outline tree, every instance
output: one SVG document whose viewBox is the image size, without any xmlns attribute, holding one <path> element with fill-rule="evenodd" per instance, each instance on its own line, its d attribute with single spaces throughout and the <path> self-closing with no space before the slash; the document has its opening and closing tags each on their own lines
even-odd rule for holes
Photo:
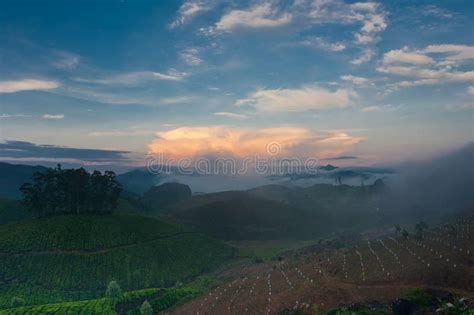
<svg viewBox="0 0 474 315">
<path fill-rule="evenodd" d="M 394 226 L 397 234 L 400 234 L 401 232 L 401 226 L 399 224 L 395 224 Z"/>
<path fill-rule="evenodd" d="M 103 174 L 97 170 L 90 174 L 83 168 L 63 170 L 59 164 L 56 169 L 50 169 L 43 173 L 38 172 L 34 173 L 32 178 L 33 182 L 24 184 L 20 187 L 23 197 L 22 203 L 26 208 L 40 217 L 47 215 L 66 213 L 78 214 L 92 212 L 104 212 L 109 213 L 114 211 L 118 204 L 118 199 L 122 190 L 121 185 L 115 179 L 115 172 L 107 171 Z"/>
<path fill-rule="evenodd" d="M 425 222 L 421 221 L 415 226 L 415 235 L 416 239 L 417 239 L 421 240 L 423 237 L 423 233 L 424 229 L 428 228 L 428 226 Z"/>
<path fill-rule="evenodd" d="M 409 232 L 405 229 L 403 229 L 402 232 L 402 236 L 406 239 L 410 238 L 409 237 Z"/>
<path fill-rule="evenodd" d="M 107 296 L 105 297 L 112 299 L 114 305 L 119 301 L 122 296 L 122 291 L 118 283 L 114 280 L 113 280 L 111 281 L 110 281 L 107 287 L 105 295 Z"/>
<path fill-rule="evenodd" d="M 22 298 L 15 296 L 11 298 L 10 303 L 10 307 L 12 308 L 19 307 L 25 305 L 25 300 Z"/>
<path fill-rule="evenodd" d="M 151 315 L 153 314 L 153 310 L 151 305 L 146 299 L 140 307 L 139 310 L 141 315 Z"/>
</svg>

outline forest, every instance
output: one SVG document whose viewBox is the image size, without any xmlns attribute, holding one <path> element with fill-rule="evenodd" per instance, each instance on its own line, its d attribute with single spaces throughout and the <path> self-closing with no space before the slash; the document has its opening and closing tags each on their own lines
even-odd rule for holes
<svg viewBox="0 0 474 315">
<path fill-rule="evenodd" d="M 32 212 L 39 217 L 61 214 L 106 213 L 111 213 L 116 209 L 122 189 L 121 185 L 115 179 L 115 173 L 111 171 L 106 171 L 102 174 L 100 171 L 88 172 L 83 168 L 73 169 L 62 169 L 60 164 L 55 169 L 48 169 L 44 172 L 35 172 L 32 177 L 32 183 L 25 183 L 20 188 L 22 195 L 22 203 L 26 209 Z"/>
</svg>

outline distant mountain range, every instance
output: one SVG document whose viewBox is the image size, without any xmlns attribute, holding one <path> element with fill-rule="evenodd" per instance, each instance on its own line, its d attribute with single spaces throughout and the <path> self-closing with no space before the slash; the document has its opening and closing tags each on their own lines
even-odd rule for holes
<svg viewBox="0 0 474 315">
<path fill-rule="evenodd" d="M 33 173 L 38 172 L 43 172 L 47 170 L 47 168 L 42 166 L 36 166 L 22 165 L 12 164 L 0 162 L 0 197 L 18 198 L 22 195 L 19 189 L 22 184 L 30 181 Z"/>
<path fill-rule="evenodd" d="M 143 194 L 151 185 L 159 185 L 167 182 L 184 184 L 190 186 L 194 194 L 201 193 L 212 193 L 221 191 L 236 190 L 245 190 L 260 186 L 274 184 L 288 186 L 295 186 L 308 187 L 318 184 L 345 184 L 359 186 L 364 184 L 369 185 L 373 183 L 378 179 L 396 175 L 397 171 L 391 168 L 371 167 L 345 167 L 341 168 L 329 164 L 318 168 L 318 172 L 314 173 L 307 173 L 303 172 L 272 175 L 258 175 L 254 174 L 248 175 L 235 176 L 216 174 L 206 175 L 192 174 L 190 175 L 184 174 L 175 168 L 162 173 L 154 174 L 150 172 L 145 168 L 138 168 L 118 176 L 117 178 L 126 190 L 139 194 Z"/>
</svg>

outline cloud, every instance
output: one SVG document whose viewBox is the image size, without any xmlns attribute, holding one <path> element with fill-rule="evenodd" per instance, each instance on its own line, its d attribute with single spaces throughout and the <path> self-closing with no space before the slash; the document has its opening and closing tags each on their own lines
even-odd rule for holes
<svg viewBox="0 0 474 315">
<path fill-rule="evenodd" d="M 398 106 L 388 105 L 378 105 L 374 106 L 370 106 L 366 107 L 360 109 L 361 112 L 391 112 L 396 111 L 400 108 Z"/>
<path fill-rule="evenodd" d="M 180 54 L 180 59 L 184 61 L 187 64 L 192 66 L 196 66 L 200 65 L 203 61 L 198 55 L 200 51 L 196 48 L 185 48 Z"/>
<path fill-rule="evenodd" d="M 45 114 L 41 116 L 43 119 L 52 120 L 59 120 L 64 119 L 65 115 L 61 114 Z"/>
<path fill-rule="evenodd" d="M 1 114 L 0 117 L 1 118 L 5 119 L 10 118 L 40 118 L 48 120 L 59 120 L 64 118 L 65 116 L 62 114 L 51 114 L 37 115 L 17 114 Z"/>
<path fill-rule="evenodd" d="M 352 98 L 357 96 L 355 92 L 344 89 L 340 89 L 332 91 L 316 86 L 306 86 L 296 89 L 261 89 L 256 91 L 249 95 L 249 98 L 237 101 L 238 105 L 247 104 L 252 105 L 261 111 L 274 112 L 295 112 L 316 109 L 341 108 L 346 107 L 350 104 Z"/>
<path fill-rule="evenodd" d="M 251 128 L 235 128 L 224 126 L 214 126 L 210 127 L 184 127 L 157 133 L 157 137 L 148 146 L 150 154 L 160 154 L 165 157 L 178 159 L 183 158 L 214 157 L 221 157 L 250 158 L 256 155 L 264 157 L 269 156 L 268 147 L 271 143 L 275 145 L 280 157 L 308 157 L 321 158 L 340 155 L 362 141 L 362 138 L 352 136 L 346 133 L 319 133 L 304 128 L 284 127 L 263 129 Z"/>
<path fill-rule="evenodd" d="M 419 80 L 405 81 L 401 81 L 391 85 L 389 85 L 396 88 L 401 87 L 414 87 L 418 86 L 429 85 L 438 84 L 440 80 L 436 79 L 421 79 Z"/>
<path fill-rule="evenodd" d="M 372 49 L 366 49 L 380 40 L 380 34 L 387 28 L 386 12 L 380 4 L 373 2 L 358 2 L 350 4 L 339 0 L 300 0 L 295 2 L 295 8 L 298 13 L 298 18 L 300 17 L 312 24 L 332 24 L 355 25 L 360 25 L 359 30 L 353 33 L 353 40 L 355 45 L 363 47 L 361 56 L 354 60 L 352 64 L 361 64 L 370 60 L 373 56 Z"/>
<path fill-rule="evenodd" d="M 352 64 L 359 65 L 367 62 L 370 61 L 375 54 L 374 50 L 371 48 L 367 48 L 363 50 L 359 56 L 351 61 Z"/>
<path fill-rule="evenodd" d="M 308 37 L 300 42 L 300 44 L 305 46 L 312 47 L 328 51 L 339 52 L 337 51 L 342 51 L 346 49 L 346 45 L 342 43 L 338 42 L 330 42 L 320 37 Z"/>
<path fill-rule="evenodd" d="M 474 71 L 470 70 L 459 70 L 461 66 L 474 60 L 474 46 L 458 45 L 443 44 L 441 45 L 430 45 L 422 49 L 414 50 L 410 50 L 407 46 L 400 50 L 394 50 L 387 52 L 384 56 L 382 63 L 377 69 L 378 72 L 399 76 L 413 78 L 410 80 L 406 80 L 392 84 L 391 85 L 396 88 L 438 84 L 451 82 L 474 81 Z"/>
<path fill-rule="evenodd" d="M 118 161 L 127 159 L 126 154 L 131 153 L 127 151 L 110 150 L 90 149 L 74 148 L 50 145 L 40 145 L 28 142 L 8 140 L 0 144 L 0 158 L 43 158 L 66 159 L 76 159 L 86 161 L 101 161 L 116 160 Z"/>
<path fill-rule="evenodd" d="M 17 118 L 33 117 L 32 115 L 20 114 L 0 114 L 0 119 Z"/>
<path fill-rule="evenodd" d="M 453 17 L 454 15 L 452 12 L 447 10 L 443 8 L 441 8 L 435 5 L 423 5 L 425 6 L 421 6 L 419 11 L 422 15 L 445 19 L 449 19 Z"/>
<path fill-rule="evenodd" d="M 342 80 L 350 82 L 356 85 L 363 86 L 365 86 L 373 84 L 372 80 L 367 78 L 350 75 L 344 75 L 340 77 Z"/>
<path fill-rule="evenodd" d="M 0 81 L 0 93 L 13 93 L 22 91 L 41 90 L 49 90 L 54 89 L 60 86 L 59 82 L 53 81 L 45 80 L 23 79 L 25 80 L 7 81 Z"/>
<path fill-rule="evenodd" d="M 73 69 L 78 65 L 80 61 L 80 57 L 77 55 L 68 52 L 60 51 L 56 51 L 56 56 L 57 54 L 58 59 L 52 62 L 51 64 L 56 68 L 64 70 L 69 70 Z"/>
<path fill-rule="evenodd" d="M 239 114 L 230 112 L 216 112 L 212 115 L 218 116 L 235 119 L 245 119 L 249 118 L 247 116 L 243 114 Z"/>
<path fill-rule="evenodd" d="M 159 103 L 168 105 L 175 104 L 183 103 L 191 101 L 194 98 L 190 96 L 178 96 L 174 97 L 160 98 Z"/>
<path fill-rule="evenodd" d="M 149 71 L 143 71 L 123 73 L 108 77 L 104 78 L 96 79 L 74 78 L 73 80 L 78 82 L 99 84 L 110 85 L 131 85 L 131 86 L 139 84 L 143 82 L 150 81 L 160 80 L 169 81 L 182 81 L 188 74 L 184 72 L 180 72 L 174 69 L 171 69 L 164 73 Z"/>
<path fill-rule="evenodd" d="M 205 4 L 201 1 L 185 1 L 180 7 L 178 11 L 178 15 L 174 21 L 167 26 L 171 29 L 174 29 L 187 23 L 200 13 L 211 9 L 211 5 L 210 7 L 209 4 Z"/>
<path fill-rule="evenodd" d="M 466 90 L 468 94 L 474 95 L 474 86 L 469 86 Z"/>
<path fill-rule="evenodd" d="M 430 45 L 420 51 L 427 54 L 442 54 L 443 58 L 442 64 L 447 64 L 450 62 L 457 62 L 470 60 L 474 60 L 474 46 L 460 45 L 443 44 L 441 45 Z"/>
<path fill-rule="evenodd" d="M 233 10 L 224 15 L 215 25 L 215 29 L 219 31 L 231 31 L 236 28 L 243 27 L 253 28 L 270 27 L 275 27 L 287 24 L 291 21 L 292 17 L 290 13 L 284 13 L 280 14 L 276 9 L 272 7 L 271 3 L 264 3 L 262 4 L 253 6 L 247 10 Z"/>
<path fill-rule="evenodd" d="M 351 160 L 360 159 L 356 156 L 336 156 L 338 157 L 333 157 L 327 158 L 324 160 Z"/>
<path fill-rule="evenodd" d="M 425 55 L 420 53 L 408 52 L 406 48 L 399 50 L 392 50 L 384 54 L 383 61 L 384 64 L 399 63 L 404 63 L 424 65 L 426 64 L 433 63 L 433 59 Z"/>
<path fill-rule="evenodd" d="M 434 79 L 430 81 L 425 81 L 433 84 L 445 82 L 467 81 L 474 80 L 474 71 L 467 71 L 463 72 L 459 71 L 451 71 L 443 69 L 431 69 L 415 67 L 403 66 L 390 66 L 388 67 L 378 67 L 377 71 L 384 73 L 397 75 L 402 76 L 419 78 Z"/>
<path fill-rule="evenodd" d="M 95 131 L 88 133 L 89 136 L 94 137 L 114 137 L 133 136 L 137 136 L 152 135 L 155 133 L 147 130 L 125 130 L 127 131 L 121 130 L 105 130 L 103 131 Z"/>
<path fill-rule="evenodd" d="M 456 112 L 458 111 L 473 110 L 474 108 L 474 103 L 470 102 L 472 103 L 460 104 L 451 104 L 446 106 L 445 109 L 448 111 Z"/>
</svg>

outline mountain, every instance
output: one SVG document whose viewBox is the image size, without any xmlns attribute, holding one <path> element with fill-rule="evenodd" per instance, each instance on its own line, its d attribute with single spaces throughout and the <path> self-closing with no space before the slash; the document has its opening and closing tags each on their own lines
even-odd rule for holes
<svg viewBox="0 0 474 315">
<path fill-rule="evenodd" d="M 17 223 L 0 226 L 0 309 L 7 306 L 13 296 L 20 296 L 27 300 L 27 304 L 39 304 L 102 297 L 110 280 L 115 279 L 124 291 L 153 287 L 171 287 L 178 281 L 184 282 L 193 278 L 220 265 L 233 256 L 233 248 L 200 234 L 155 219 L 129 215 L 65 215 L 54 217 L 28 220 Z"/>
<path fill-rule="evenodd" d="M 260 186 L 274 184 L 288 186 L 299 186 L 308 187 L 317 184 L 335 184 L 339 183 L 357 186 L 364 184 L 371 184 L 378 179 L 396 175 L 393 169 L 374 167 L 347 167 L 341 168 L 330 164 L 318 167 L 318 171 L 314 173 L 297 172 L 295 173 L 267 175 L 261 174 L 250 174 L 235 176 L 224 174 L 200 174 L 194 170 L 188 170 L 189 174 L 185 174 L 175 167 L 168 168 L 166 172 L 161 172 L 153 173 L 144 168 L 139 168 L 117 176 L 118 181 L 123 185 L 124 189 L 141 195 L 145 192 L 152 186 L 170 182 L 188 185 L 195 194 L 200 193 L 212 193 L 233 190 L 245 190 Z"/>
<path fill-rule="evenodd" d="M 18 198 L 21 196 L 21 192 L 19 191 L 19 187 L 23 184 L 30 181 L 33 173 L 38 172 L 43 172 L 47 170 L 47 168 L 42 166 L 33 166 L 16 164 L 12 164 L 0 162 L 0 197 Z"/>
<path fill-rule="evenodd" d="M 310 187 L 291 187 L 279 185 L 270 185 L 262 186 L 245 191 L 230 191 L 193 196 L 186 200 L 164 208 L 160 213 L 177 222 L 192 227 L 196 230 L 220 239 L 233 240 L 278 239 L 304 239 L 320 237 L 330 233 L 345 230 L 356 231 L 382 222 L 391 224 L 388 213 L 379 209 L 378 204 L 380 200 L 386 193 L 388 189 L 382 180 L 378 180 L 372 185 L 366 186 L 330 185 L 324 184 L 314 185 Z"/>
<path fill-rule="evenodd" d="M 153 186 L 159 182 L 159 176 L 152 173 L 144 169 L 135 169 L 128 172 L 121 174 L 117 175 L 116 180 L 123 186 L 124 190 L 132 192 L 140 195 L 147 190 L 152 186 Z"/>
<path fill-rule="evenodd" d="M 153 186 L 147 191 L 146 191 L 141 199 L 142 203 L 148 208 L 153 209 L 153 210 L 158 209 L 184 201 L 190 198 L 192 194 L 191 189 L 187 185 L 176 183 L 166 183 L 157 186 Z"/>
</svg>

